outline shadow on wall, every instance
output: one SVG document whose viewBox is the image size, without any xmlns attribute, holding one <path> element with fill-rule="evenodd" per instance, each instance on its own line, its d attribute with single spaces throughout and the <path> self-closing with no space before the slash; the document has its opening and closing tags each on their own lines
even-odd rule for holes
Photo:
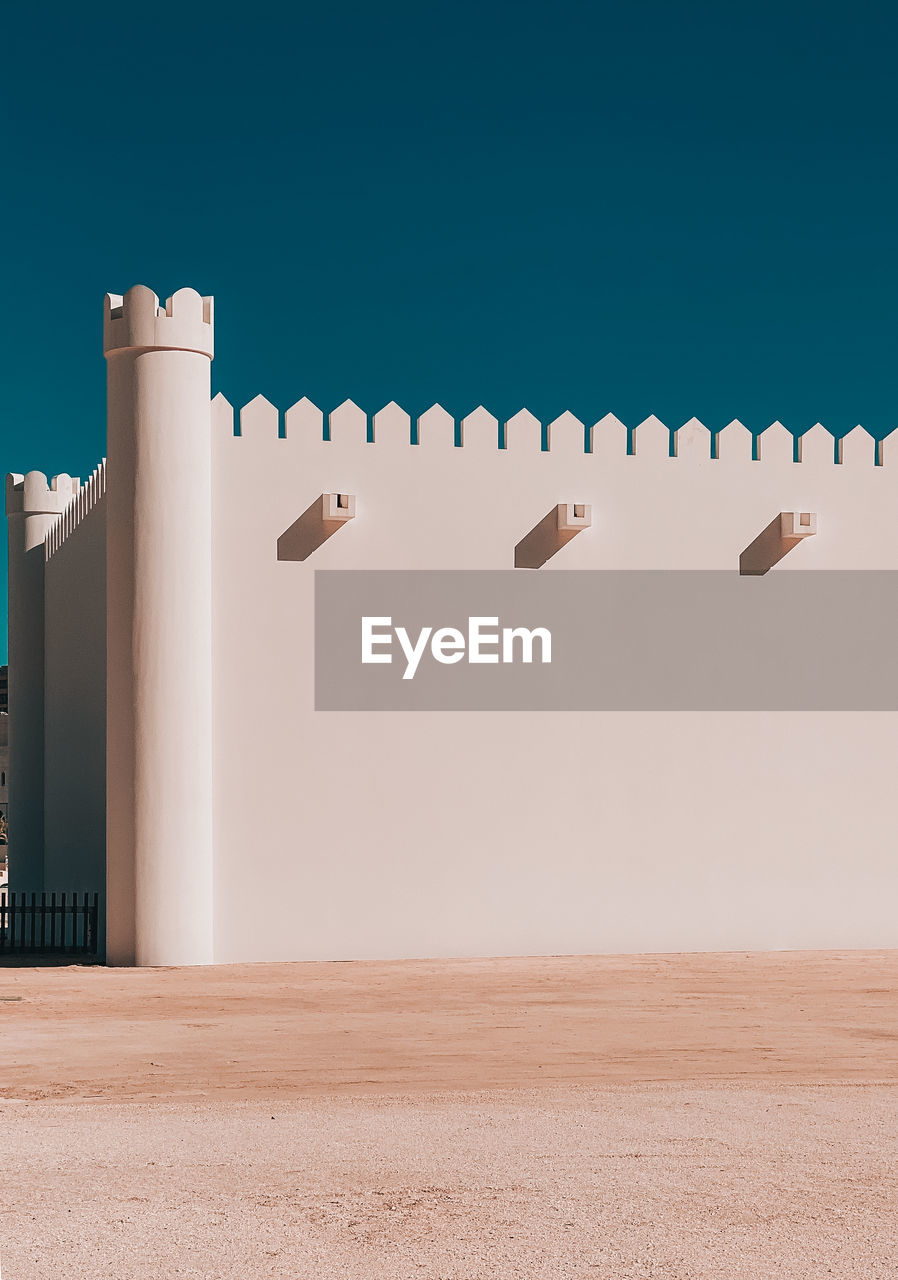
<svg viewBox="0 0 898 1280">
<path fill-rule="evenodd" d="M 320 494 L 301 516 L 277 539 L 277 560 L 282 561 L 304 561 L 319 547 L 355 515 L 355 498 L 352 494 Z"/>
<path fill-rule="evenodd" d="M 591 504 L 574 503 L 570 504 L 560 504 L 550 510 L 515 547 L 514 563 L 516 568 L 539 568 L 583 529 L 591 526 Z"/>
<path fill-rule="evenodd" d="M 780 512 L 740 555 L 739 570 L 742 576 L 762 576 L 805 538 L 816 534 L 816 513 L 800 512 Z"/>
</svg>

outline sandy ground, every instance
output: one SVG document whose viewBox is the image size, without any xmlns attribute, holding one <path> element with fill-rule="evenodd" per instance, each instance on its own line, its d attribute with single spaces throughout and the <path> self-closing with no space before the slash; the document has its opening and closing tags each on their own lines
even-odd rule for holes
<svg viewBox="0 0 898 1280">
<path fill-rule="evenodd" d="M 600 1277 L 604 1280 L 740 1280 L 898 1277 L 898 953 L 788 954 L 241 966 L 196 970 L 0 969 L 0 1085 L 4 1164 L 0 1252 L 3 1280 L 73 1275 L 88 1280 L 183 1277 L 377 1280 Z"/>
</svg>

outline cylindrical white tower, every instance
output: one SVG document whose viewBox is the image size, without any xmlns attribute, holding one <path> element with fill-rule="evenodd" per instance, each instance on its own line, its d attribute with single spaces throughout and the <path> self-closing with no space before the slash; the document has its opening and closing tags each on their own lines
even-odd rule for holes
<svg viewBox="0 0 898 1280">
<path fill-rule="evenodd" d="M 213 958 L 211 575 L 211 477 L 210 366 L 213 350 L 212 301 L 187 288 L 179 291 L 161 308 L 153 291 L 137 285 L 123 297 L 106 296 L 104 326 L 108 394 L 107 531 L 107 961 L 112 964 L 169 965 L 210 963 Z"/>
<path fill-rule="evenodd" d="M 11 474 L 6 476 L 6 508 L 8 520 L 9 615 L 8 632 L 9 694 L 9 852 L 10 888 L 16 891 L 40 892 L 44 887 L 44 539 L 72 498 L 72 480 L 66 475 L 56 476 L 50 484 L 42 472 L 30 472 L 26 476 Z"/>
</svg>

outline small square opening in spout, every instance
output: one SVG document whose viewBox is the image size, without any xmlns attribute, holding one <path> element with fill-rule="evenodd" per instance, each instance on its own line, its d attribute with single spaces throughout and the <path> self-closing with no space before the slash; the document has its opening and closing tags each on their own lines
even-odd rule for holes
<svg viewBox="0 0 898 1280">
<path fill-rule="evenodd" d="M 809 527 L 811 523 L 811 513 L 800 513 L 799 518 L 799 526 Z"/>
<path fill-rule="evenodd" d="M 574 518 L 581 519 L 585 517 L 585 504 L 573 504 L 573 512 Z"/>
<path fill-rule="evenodd" d="M 349 495 L 341 494 L 337 494 L 337 509 L 348 509 L 349 505 Z"/>
</svg>

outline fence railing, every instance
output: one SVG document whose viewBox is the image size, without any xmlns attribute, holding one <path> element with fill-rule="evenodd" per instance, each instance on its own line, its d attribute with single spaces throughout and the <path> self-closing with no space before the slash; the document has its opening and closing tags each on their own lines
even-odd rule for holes
<svg viewBox="0 0 898 1280">
<path fill-rule="evenodd" d="M 99 893 L 19 893 L 2 891 L 0 895 L 0 954 L 50 953 L 95 956 L 98 950 Z"/>
</svg>

